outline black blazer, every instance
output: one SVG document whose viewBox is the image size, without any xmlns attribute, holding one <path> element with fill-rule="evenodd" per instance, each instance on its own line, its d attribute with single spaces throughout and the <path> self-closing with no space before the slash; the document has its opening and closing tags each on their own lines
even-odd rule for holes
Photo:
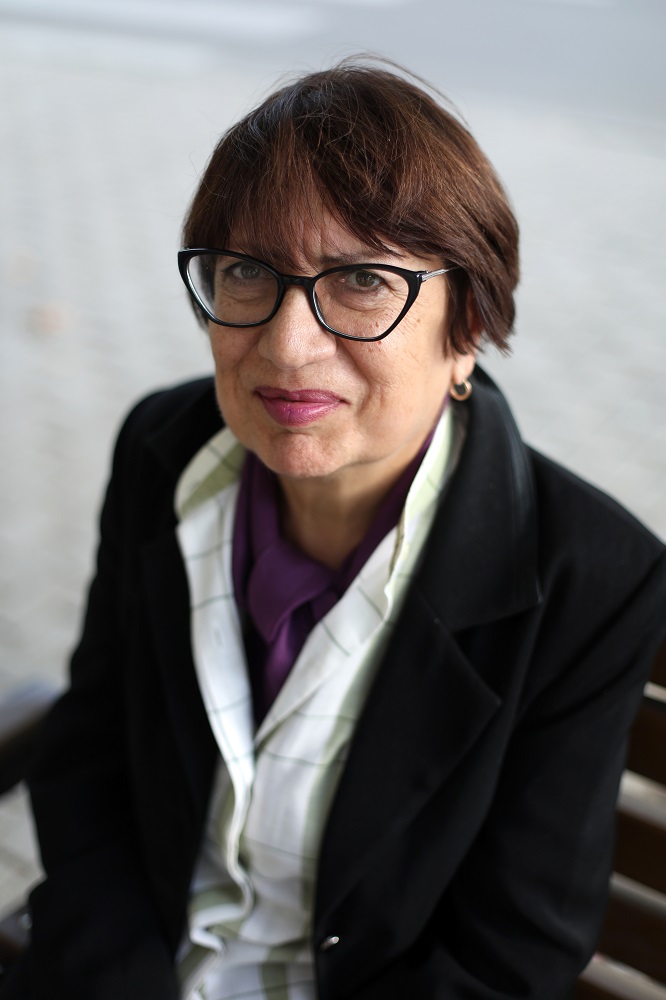
<svg viewBox="0 0 666 1000">
<path fill-rule="evenodd" d="M 564 998 L 595 945 L 611 865 L 614 806 L 628 732 L 650 663 L 665 630 L 666 560 L 663 546 L 618 505 L 523 444 L 502 395 L 481 371 L 465 409 L 469 429 L 459 466 L 446 491 L 423 557 L 355 735 L 322 840 L 313 931 L 320 1000 L 491 1000 Z M 202 833 L 217 753 L 197 685 L 190 646 L 187 584 L 174 533 L 173 488 L 186 462 L 221 425 L 209 378 L 152 396 L 135 408 L 120 433 L 101 523 L 101 546 L 81 643 L 73 657 L 71 687 L 50 716 L 30 788 L 47 877 L 32 895 L 33 945 L 2 998 L 89 1000 L 167 1000 L 178 995 L 172 960 L 183 931 L 188 888 Z"/>
</svg>

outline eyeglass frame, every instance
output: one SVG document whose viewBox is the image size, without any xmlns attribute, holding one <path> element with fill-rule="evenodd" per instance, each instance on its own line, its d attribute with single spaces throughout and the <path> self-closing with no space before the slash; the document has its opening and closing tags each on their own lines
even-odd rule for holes
<svg viewBox="0 0 666 1000">
<path fill-rule="evenodd" d="M 402 320 L 416 301 L 422 284 L 431 278 L 454 270 L 455 266 L 429 271 L 421 270 L 415 271 L 394 265 L 362 262 L 351 264 L 337 265 L 312 276 L 285 274 L 258 258 L 225 249 L 183 247 L 178 252 L 178 264 L 180 276 L 196 303 L 213 323 L 224 327 L 246 329 L 261 326 L 273 319 L 282 304 L 287 288 L 292 285 L 304 288 L 312 311 L 319 324 L 328 332 L 343 339 L 364 343 L 378 342 L 388 336 Z M 374 337 L 358 337 L 336 330 L 327 324 L 320 311 L 314 288 L 317 281 L 332 274 L 350 270 L 375 269 L 397 274 L 404 278 L 408 286 L 408 293 L 404 306 L 396 319 L 386 331 Z M 194 258 L 205 254 L 223 255 L 258 265 L 267 271 L 275 278 L 278 288 L 275 305 L 269 315 L 260 321 L 251 323 L 228 323 L 214 316 L 199 295 L 190 280 L 188 264 Z"/>
</svg>

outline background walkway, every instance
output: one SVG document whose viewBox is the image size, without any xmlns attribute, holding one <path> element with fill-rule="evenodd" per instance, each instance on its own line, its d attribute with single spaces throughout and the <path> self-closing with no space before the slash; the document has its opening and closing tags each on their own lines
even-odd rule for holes
<svg viewBox="0 0 666 1000">
<path fill-rule="evenodd" d="M 75 636 L 94 546 L 95 519 L 114 433 L 122 414 L 138 394 L 210 369 L 207 345 L 188 308 L 175 264 L 182 214 L 218 133 L 273 86 L 277 71 L 323 65 L 345 52 L 370 47 L 398 58 L 452 94 L 507 184 L 522 226 L 524 265 L 514 358 L 483 360 L 508 393 L 527 440 L 609 491 L 666 538 L 665 248 L 666 140 L 663 115 L 664 67 L 655 58 L 655 39 L 665 37 L 661 5 L 644 2 L 515 0 L 502 5 L 516 21 L 493 23 L 498 4 L 380 1 L 351 4 L 337 0 L 293 0 L 288 4 L 177 3 L 161 0 L 122 4 L 0 0 L 0 517 L 0 693 L 34 675 L 63 680 L 67 653 Z M 21 893 L 38 871 L 21 792 L 0 810 L 0 905 Z"/>
</svg>

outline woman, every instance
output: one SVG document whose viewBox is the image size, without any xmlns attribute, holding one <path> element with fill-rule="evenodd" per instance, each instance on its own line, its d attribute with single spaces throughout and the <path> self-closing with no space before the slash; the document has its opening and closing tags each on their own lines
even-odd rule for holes
<svg viewBox="0 0 666 1000">
<path fill-rule="evenodd" d="M 33 946 L 2 995 L 35 998 L 286 998 L 298 1000 L 565 998 L 594 947 L 611 863 L 614 805 L 630 723 L 663 628 L 666 564 L 662 545 L 615 503 L 523 445 L 500 391 L 473 365 L 482 340 L 506 349 L 518 273 L 517 224 L 491 167 L 465 128 L 418 86 L 383 68 L 347 63 L 284 87 L 227 133 L 213 153 L 186 220 L 179 267 L 211 342 L 216 376 L 148 397 L 132 412 L 120 435 L 102 520 L 99 562 L 69 690 L 50 717 L 31 787 L 47 880 L 32 893 Z"/>
</svg>

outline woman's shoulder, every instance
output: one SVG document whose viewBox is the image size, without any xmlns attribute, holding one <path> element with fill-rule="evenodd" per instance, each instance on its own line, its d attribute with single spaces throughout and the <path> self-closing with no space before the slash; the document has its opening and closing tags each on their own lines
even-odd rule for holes
<svg viewBox="0 0 666 1000">
<path fill-rule="evenodd" d="M 594 551 L 601 562 L 610 560 L 616 567 L 631 555 L 635 558 L 641 551 L 648 558 L 654 558 L 666 552 L 664 544 L 651 530 L 617 500 L 599 488 L 535 449 L 527 447 L 534 475 L 541 533 L 547 543 L 577 547 L 590 553 Z"/>
<path fill-rule="evenodd" d="M 611 496 L 524 442 L 501 390 L 484 374 L 479 375 L 476 406 L 471 410 L 470 429 L 465 448 L 469 448 L 468 462 L 461 462 L 460 496 L 456 497 L 457 522 L 464 534 L 470 510 L 473 515 L 474 535 L 468 545 L 481 535 L 485 552 L 500 554 L 503 575 L 509 566 L 516 579 L 529 580 L 532 573 L 546 608 L 561 612 L 557 620 L 569 622 L 580 618 L 598 622 L 620 612 L 634 594 L 643 593 L 654 614 L 662 615 L 666 600 L 666 547 L 650 530 Z"/>
<path fill-rule="evenodd" d="M 512 473 L 504 478 L 510 485 L 514 507 L 517 500 L 521 509 L 534 505 L 541 545 L 561 551 L 596 551 L 601 562 L 606 558 L 618 561 L 628 552 L 643 552 L 654 559 L 664 552 L 664 544 L 635 516 L 620 503 L 602 490 L 526 443 L 516 425 L 507 401 L 498 387 L 485 372 L 476 372 L 475 377 L 478 383 L 480 405 L 475 412 L 480 432 L 475 436 L 486 438 L 482 461 L 474 461 L 474 473 L 491 468 L 495 479 L 499 477 L 498 461 L 512 467 Z M 480 452 L 479 442 L 475 440 L 475 451 Z"/>
<path fill-rule="evenodd" d="M 655 648 L 664 632 L 664 610 L 666 606 L 666 546 L 639 520 L 612 497 L 540 453 L 528 448 L 534 474 L 538 527 L 538 572 L 544 605 L 569 633 L 568 638 L 590 631 L 600 635 L 614 622 L 628 621 L 636 642 Z"/>
<path fill-rule="evenodd" d="M 212 376 L 203 376 L 199 378 L 156 389 L 143 396 L 131 407 L 123 421 L 120 435 L 127 431 L 141 435 L 148 435 L 158 431 L 167 425 L 174 424 L 193 416 L 199 408 L 209 410 L 211 402 L 214 402 L 214 382 Z"/>
<path fill-rule="evenodd" d="M 124 462 L 133 455 L 150 453 L 162 464 L 174 473 L 178 473 L 191 457 L 222 425 L 222 420 L 216 400 L 213 377 L 208 376 L 153 391 L 136 402 L 122 422 L 116 441 L 114 465 Z"/>
</svg>

